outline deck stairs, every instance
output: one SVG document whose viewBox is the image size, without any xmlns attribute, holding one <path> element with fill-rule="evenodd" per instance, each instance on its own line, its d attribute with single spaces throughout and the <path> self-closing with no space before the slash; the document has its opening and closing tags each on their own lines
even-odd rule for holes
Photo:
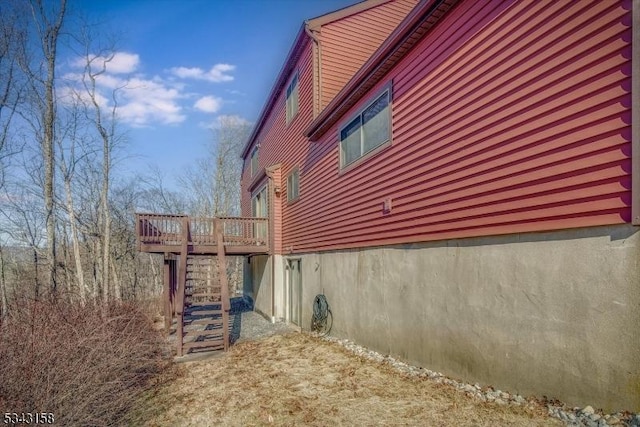
<svg viewBox="0 0 640 427">
<path fill-rule="evenodd" d="M 226 268 L 226 256 L 246 256 L 270 253 L 269 219 L 264 217 L 192 217 L 182 214 L 136 213 L 136 233 L 139 252 L 164 255 L 164 278 L 163 295 L 164 327 L 166 334 L 175 338 L 178 358 L 188 353 L 216 350 L 227 350 L 230 344 L 230 302 Z"/>
<path fill-rule="evenodd" d="M 219 278 L 220 274 L 226 274 L 225 270 L 220 271 L 220 266 L 215 264 L 215 258 L 211 256 L 187 256 L 184 304 L 184 312 L 182 326 L 183 352 L 187 353 L 195 351 L 227 350 L 229 341 L 229 313 L 224 308 L 229 306 L 228 291 L 224 293 Z M 226 299 L 226 303 L 222 299 Z"/>
<path fill-rule="evenodd" d="M 189 245 L 184 243 L 180 256 L 180 287 L 182 291 L 180 306 L 177 318 L 176 332 L 178 342 L 177 355 L 181 356 L 186 353 L 203 351 L 228 350 L 230 338 L 229 325 L 229 314 L 230 306 L 224 242 L 220 233 L 217 240 L 218 250 L 216 255 L 197 255 L 189 253 Z"/>
</svg>

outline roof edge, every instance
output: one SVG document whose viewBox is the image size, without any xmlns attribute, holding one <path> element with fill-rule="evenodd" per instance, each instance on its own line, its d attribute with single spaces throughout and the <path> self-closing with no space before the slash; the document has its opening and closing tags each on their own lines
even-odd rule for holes
<svg viewBox="0 0 640 427">
<path fill-rule="evenodd" d="M 360 2 L 314 18 L 307 20 L 310 30 L 314 30 L 324 25 L 350 16 L 384 4 L 394 0 L 361 0 Z"/>
<path fill-rule="evenodd" d="M 317 141 L 332 126 L 336 123 L 345 112 L 349 108 L 364 96 L 367 91 L 387 75 L 390 69 L 408 54 L 409 49 L 419 42 L 428 31 L 439 22 L 441 17 L 456 4 L 459 0 L 422 0 L 407 16 L 392 33 L 347 83 L 342 89 L 304 131 L 304 135 L 312 141 Z M 442 13 L 435 22 L 428 24 L 429 19 L 436 12 Z M 403 54 L 393 56 L 401 48 L 406 48 Z M 415 33 L 419 37 L 412 37 Z M 426 32 L 424 26 L 428 26 Z"/>
<path fill-rule="evenodd" d="M 279 95 L 282 88 L 286 83 L 286 81 L 305 45 L 305 39 L 309 38 L 305 30 L 307 23 L 303 22 L 293 43 L 288 53 L 285 61 L 273 85 L 270 93 L 263 107 L 258 120 L 254 126 L 253 130 L 246 142 L 241 153 L 241 159 L 246 156 L 253 142 L 262 128 L 269 114 Z"/>
<path fill-rule="evenodd" d="M 246 156 L 251 146 L 265 123 L 272 108 L 281 91 L 285 84 L 290 72 L 293 70 L 297 57 L 303 50 L 305 38 L 310 38 L 306 33 L 306 29 L 313 30 L 326 24 L 393 1 L 394 0 L 362 0 L 362 1 L 335 11 L 304 21 L 288 53 L 285 61 L 276 79 L 269 95 L 263 107 L 251 134 L 245 144 L 241 153 L 242 159 Z"/>
</svg>

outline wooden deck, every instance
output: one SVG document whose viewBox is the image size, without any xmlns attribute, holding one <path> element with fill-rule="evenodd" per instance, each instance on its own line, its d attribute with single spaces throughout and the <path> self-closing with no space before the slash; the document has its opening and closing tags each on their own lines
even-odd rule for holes
<svg viewBox="0 0 640 427">
<path fill-rule="evenodd" d="M 233 217 L 201 218 L 178 215 L 136 213 L 136 232 L 139 251 L 160 254 L 164 256 L 164 289 L 163 294 L 166 332 L 170 335 L 174 318 L 176 325 L 175 331 L 177 344 L 176 353 L 180 358 L 186 352 L 204 350 L 229 349 L 229 297 L 226 255 L 242 256 L 269 253 L 269 226 L 267 218 L 247 218 Z"/>
<path fill-rule="evenodd" d="M 229 255 L 240 255 L 265 254 L 269 252 L 268 218 L 230 217 L 204 218 L 191 217 L 184 215 L 177 215 L 136 213 L 136 232 L 138 239 L 138 251 L 153 253 L 181 253 L 183 245 L 186 241 L 187 253 L 197 255 L 216 255 L 218 251 L 217 230 L 221 230 L 223 238 L 225 253 Z"/>
</svg>

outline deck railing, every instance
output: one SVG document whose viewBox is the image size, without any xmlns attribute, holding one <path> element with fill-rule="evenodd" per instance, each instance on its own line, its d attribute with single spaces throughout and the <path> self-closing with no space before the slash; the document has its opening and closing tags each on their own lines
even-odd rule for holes
<svg viewBox="0 0 640 427">
<path fill-rule="evenodd" d="M 216 226 L 221 229 L 225 246 L 257 246 L 265 248 L 268 244 L 268 218 L 238 217 L 223 217 L 213 218 L 191 217 L 179 215 L 136 213 L 136 225 L 139 244 L 150 245 L 177 246 L 182 244 L 185 235 L 190 245 L 217 245 L 217 235 Z"/>
</svg>

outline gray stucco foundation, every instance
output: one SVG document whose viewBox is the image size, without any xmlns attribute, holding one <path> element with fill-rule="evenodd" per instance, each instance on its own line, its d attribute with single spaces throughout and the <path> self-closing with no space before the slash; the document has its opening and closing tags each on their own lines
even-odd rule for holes
<svg viewBox="0 0 640 427">
<path fill-rule="evenodd" d="M 302 307 L 303 327 L 309 329 L 314 296 L 324 291 L 332 310 L 334 321 L 332 335 L 348 338 L 373 349 L 467 382 L 475 382 L 524 395 L 549 396 L 577 406 L 592 405 L 610 411 L 625 410 L 640 411 L 640 233 L 638 228 L 624 225 L 552 232 L 451 240 L 420 244 L 295 255 L 302 260 Z M 262 311 L 268 308 L 265 280 L 269 262 L 257 256 L 252 267 L 256 308 Z M 281 273 L 275 283 L 276 299 L 281 293 L 286 281 Z M 279 257 L 276 268 L 284 261 Z M 285 309 L 281 301 L 276 306 Z"/>
</svg>

